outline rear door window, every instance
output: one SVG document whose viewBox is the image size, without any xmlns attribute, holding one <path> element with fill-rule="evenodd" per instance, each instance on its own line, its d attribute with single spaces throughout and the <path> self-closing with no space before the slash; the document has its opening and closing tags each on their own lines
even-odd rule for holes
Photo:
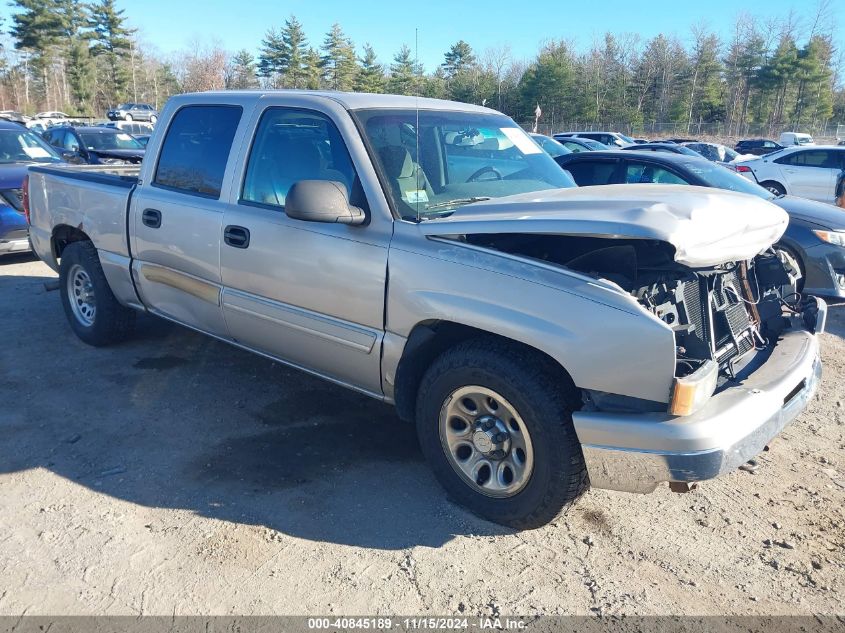
<svg viewBox="0 0 845 633">
<path fill-rule="evenodd" d="M 601 160 L 593 161 L 574 161 L 563 166 L 572 176 L 576 183 L 580 186 L 587 186 L 613 184 L 613 179 L 614 173 L 619 161 Z"/>
<path fill-rule="evenodd" d="M 826 150 L 808 150 L 806 151 L 795 152 L 777 159 L 775 162 L 780 164 L 806 167 L 829 168 L 839 168 L 839 161 L 835 152 Z"/>
<path fill-rule="evenodd" d="M 629 184 L 689 184 L 684 179 L 672 172 L 657 165 L 647 163 L 633 162 L 629 162 L 626 167 L 624 183 Z"/>
<path fill-rule="evenodd" d="M 153 185 L 205 197 L 219 198 L 223 179 L 236 130 L 243 112 L 239 106 L 217 105 L 184 106 L 174 115 L 162 145 Z"/>
</svg>

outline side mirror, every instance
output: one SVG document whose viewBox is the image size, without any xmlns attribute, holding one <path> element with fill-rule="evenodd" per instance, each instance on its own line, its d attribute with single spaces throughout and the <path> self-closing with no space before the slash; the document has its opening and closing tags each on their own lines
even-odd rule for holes
<svg viewBox="0 0 845 633">
<path fill-rule="evenodd" d="M 346 188 L 342 183 L 334 181 L 314 180 L 302 180 L 293 184 L 286 197 L 284 209 L 288 217 L 304 221 L 358 225 L 363 224 L 366 219 L 364 211 L 357 207 L 350 205 Z"/>
</svg>

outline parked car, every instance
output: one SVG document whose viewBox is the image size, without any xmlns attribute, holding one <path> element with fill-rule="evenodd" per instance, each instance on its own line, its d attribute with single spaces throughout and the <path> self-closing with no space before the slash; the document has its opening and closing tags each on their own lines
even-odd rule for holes
<svg viewBox="0 0 845 633">
<path fill-rule="evenodd" d="M 672 138 L 661 139 L 653 141 L 654 142 L 678 144 L 693 142 L 697 142 L 698 139 L 686 137 L 670 137 Z"/>
<path fill-rule="evenodd" d="M 62 162 L 60 156 L 36 134 L 16 123 L 7 121 L 0 121 L 0 255 L 29 251 L 28 226 L 23 214 L 22 195 L 22 183 L 30 165 Z"/>
<path fill-rule="evenodd" d="M 624 147 L 628 145 L 634 144 L 634 140 L 626 135 L 612 132 L 592 131 L 586 132 L 564 132 L 553 135 L 555 139 L 560 140 L 560 137 L 570 137 L 591 139 L 600 143 L 608 147 Z"/>
<path fill-rule="evenodd" d="M 756 156 L 752 154 L 741 154 L 726 146 L 718 143 L 694 142 L 682 144 L 688 148 L 699 154 L 708 160 L 719 163 L 728 164 L 746 160 L 754 159 Z"/>
<path fill-rule="evenodd" d="M 148 121 L 154 124 L 158 119 L 158 112 L 152 105 L 143 103 L 125 103 L 107 112 L 107 118 L 111 120 L 140 121 Z"/>
<path fill-rule="evenodd" d="M 778 196 L 736 174 L 700 157 L 690 158 L 684 155 L 658 153 L 640 156 L 634 152 L 596 152 L 588 155 L 559 157 L 556 162 L 569 172 L 579 186 L 610 184 L 653 183 L 710 187 L 748 194 L 771 202 L 786 211 L 790 218 L 788 228 L 775 247 L 795 260 L 796 274 L 793 284 L 796 290 L 807 294 L 841 298 L 845 298 L 845 213 L 830 205 L 792 196 Z"/>
<path fill-rule="evenodd" d="M 573 150 L 568 149 L 558 141 L 550 137 L 541 134 L 531 133 L 530 135 L 540 146 L 543 150 L 553 158 L 557 156 L 564 155 L 569 153 Z"/>
<path fill-rule="evenodd" d="M 422 451 L 450 495 L 484 518 L 519 528 L 541 526 L 574 502 L 589 482 L 593 487 L 646 492 L 669 480 L 675 490 L 734 469 L 758 453 L 808 404 L 821 372 L 817 337 L 827 312 L 823 300 L 792 301 L 785 318 L 779 289 L 788 270 L 769 249 L 787 227 L 788 215 L 763 199 L 726 191 L 664 187 L 581 189 L 513 120 L 489 108 L 414 97 L 287 90 L 212 92 L 171 97 L 162 115 L 164 134 L 139 169 L 32 168 L 27 186 L 33 245 L 40 258 L 59 273 L 60 298 L 72 330 L 89 345 L 106 345 L 130 336 L 136 308 L 156 314 L 395 405 L 400 418 L 416 425 Z M 753 296 L 741 280 L 750 275 L 756 282 Z"/>
<path fill-rule="evenodd" d="M 588 151 L 597 151 L 609 149 L 607 146 L 597 141 L 590 139 L 577 137 L 561 137 L 555 139 L 571 152 L 578 153 Z"/>
<path fill-rule="evenodd" d="M 144 157 L 145 147 L 129 134 L 112 128 L 97 126 L 65 126 L 47 129 L 43 137 L 54 147 L 59 148 L 64 159 L 73 164 L 102 164 L 107 165 L 140 163 Z"/>
<path fill-rule="evenodd" d="M 803 133 L 791 132 L 785 132 L 780 135 L 780 144 L 785 147 L 807 145 L 815 145 L 814 141 L 811 135 Z"/>
<path fill-rule="evenodd" d="M 102 124 L 102 126 L 116 129 L 125 132 L 134 136 L 141 135 L 150 135 L 154 128 L 153 124 L 145 122 L 127 121 L 119 120 L 121 121 L 112 121 Z"/>
<path fill-rule="evenodd" d="M 10 110 L 6 110 L 4 111 L 0 111 L 0 119 L 13 122 L 18 124 L 25 125 L 31 118 L 19 112 Z"/>
<path fill-rule="evenodd" d="M 768 139 L 759 138 L 757 139 L 746 139 L 738 141 L 734 149 L 740 154 L 752 154 L 760 156 L 782 149 L 782 145 L 772 140 Z"/>
<path fill-rule="evenodd" d="M 70 123 L 70 116 L 60 111 L 47 111 L 38 113 L 34 116 L 32 122 L 35 123 L 40 123 L 47 127 L 54 125 L 60 125 Z"/>
<path fill-rule="evenodd" d="M 845 166 L 845 147 L 832 146 L 802 146 L 790 147 L 752 160 L 744 161 L 737 165 L 737 172 L 766 188 L 777 195 L 790 194 L 832 204 L 834 202 L 836 178 Z"/>
<path fill-rule="evenodd" d="M 632 139 L 634 144 L 646 144 L 650 142 L 649 140 L 641 138 L 634 138 Z"/>
<path fill-rule="evenodd" d="M 655 152 L 671 153 L 699 157 L 698 153 L 682 145 L 674 143 L 656 142 L 651 143 L 627 146 L 620 149 L 630 151 Z"/>
</svg>

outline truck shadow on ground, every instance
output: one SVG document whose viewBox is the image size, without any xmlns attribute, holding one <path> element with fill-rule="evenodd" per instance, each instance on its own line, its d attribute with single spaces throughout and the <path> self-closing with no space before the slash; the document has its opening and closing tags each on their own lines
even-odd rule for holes
<svg viewBox="0 0 845 633">
<path fill-rule="evenodd" d="M 0 300 L 12 290 L 29 294 L 28 320 L 6 314 L 0 321 L 0 333 L 13 343 L 0 353 L 1 364 L 10 368 L 0 386 L 0 399 L 10 404 L 0 422 L 5 439 L 0 448 L 0 470 L 7 473 L 41 466 L 100 493 L 150 507 L 187 509 L 205 517 L 265 527 L 300 538 L 382 549 L 400 549 L 418 545 L 437 547 L 459 533 L 500 534 L 508 531 L 471 515 L 449 501 L 423 461 L 413 427 L 399 420 L 390 406 L 155 318 L 141 317 L 136 338 L 122 345 L 96 349 L 78 342 L 65 322 L 57 294 L 43 291 L 43 278 L 26 278 L 22 286 L 9 283 L 0 288 Z"/>
</svg>

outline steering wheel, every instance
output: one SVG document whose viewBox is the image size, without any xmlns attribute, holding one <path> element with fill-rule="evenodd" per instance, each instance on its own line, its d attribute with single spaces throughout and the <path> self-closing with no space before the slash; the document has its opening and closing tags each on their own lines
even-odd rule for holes
<svg viewBox="0 0 845 633">
<path fill-rule="evenodd" d="M 495 177 L 496 180 L 502 180 L 503 176 L 501 172 L 494 167 L 489 165 L 483 167 L 475 172 L 467 179 L 466 183 L 477 181 L 480 177 L 486 173 L 492 173 Z"/>
</svg>

